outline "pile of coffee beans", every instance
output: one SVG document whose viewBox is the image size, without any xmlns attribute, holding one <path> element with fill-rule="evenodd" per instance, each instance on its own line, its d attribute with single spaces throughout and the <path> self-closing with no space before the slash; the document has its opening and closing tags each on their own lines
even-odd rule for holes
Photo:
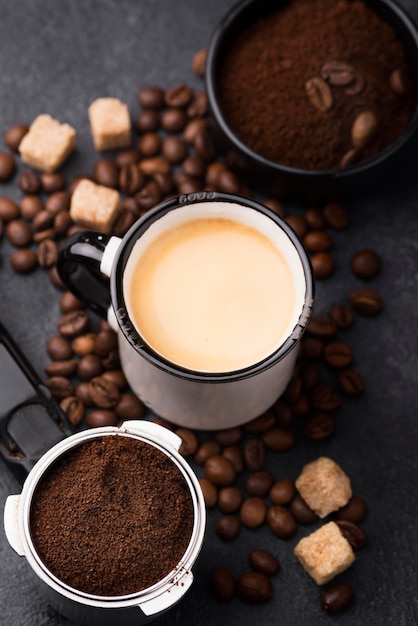
<svg viewBox="0 0 418 626">
<path fill-rule="evenodd" d="M 61 173 L 40 174 L 22 167 L 17 156 L 18 145 L 29 128 L 21 122 L 5 131 L 4 142 L 9 151 L 0 154 L 0 181 L 15 180 L 23 195 L 19 203 L 9 198 L 0 198 L 0 238 L 3 231 L 14 249 L 9 260 L 14 272 L 26 274 L 38 268 L 45 270 L 56 289 L 62 315 L 45 347 L 50 360 L 45 369 L 45 382 L 75 429 L 119 424 L 123 420 L 149 417 L 143 404 L 129 389 L 120 365 L 116 334 L 106 321 L 98 321 L 75 296 L 65 289 L 55 269 L 58 245 L 62 239 L 81 229 L 69 216 L 71 195 L 81 179 L 88 177 L 96 182 L 119 190 L 123 197 L 122 208 L 112 233 L 121 237 L 135 221 L 160 201 L 174 195 L 210 190 L 237 193 L 250 197 L 257 192 L 248 188 L 235 169 L 236 155 L 228 153 L 224 158 L 217 152 L 213 126 L 208 115 L 206 94 L 182 84 L 166 90 L 156 86 L 143 87 L 138 94 L 139 111 L 134 119 L 136 136 L 131 147 L 98 159 L 90 175 L 81 174 L 68 181 Z M 296 492 L 293 478 L 273 475 L 268 468 L 270 456 L 290 451 L 303 436 L 314 442 L 330 438 L 338 429 L 336 415 L 342 403 L 364 391 L 364 381 L 355 368 L 355 356 L 343 336 L 360 315 L 377 315 L 383 308 L 381 295 L 368 283 L 347 294 L 347 302 L 336 302 L 327 313 L 313 317 L 304 337 L 294 374 L 283 396 L 264 414 L 243 426 L 211 433 L 199 433 L 176 427 L 157 417 L 158 422 L 175 431 L 182 439 L 181 453 L 196 467 L 207 507 L 220 512 L 214 530 L 222 542 L 233 542 L 243 527 L 255 529 L 264 526 L 279 539 L 288 540 L 297 532 L 298 525 L 316 524 L 318 519 Z M 344 206 L 334 203 L 308 207 L 301 213 L 289 212 L 278 198 L 261 198 L 262 202 L 286 221 L 300 237 L 309 252 L 316 279 L 330 278 L 335 268 L 333 232 L 349 229 L 349 215 Z M 210 582 L 215 597 L 222 601 L 230 600 L 234 594 L 250 602 L 266 602 L 273 594 L 271 578 L 281 570 L 277 557 L 261 548 L 248 555 L 249 569 L 235 579 L 230 571 L 221 565 L 212 572 Z M 366 513 L 366 503 L 356 494 L 335 516 L 343 533 L 356 550 L 365 544 L 365 536 L 359 525 Z M 353 253 L 350 263 L 351 271 L 361 280 L 370 281 L 381 269 L 380 257 L 374 250 L 364 249 Z M 325 590 L 321 603 L 328 612 L 337 612 L 349 605 L 353 594 L 346 584 L 341 584 Z M 192 68 L 199 77 L 204 75 L 206 50 L 200 50 L 193 60 Z"/>
</svg>

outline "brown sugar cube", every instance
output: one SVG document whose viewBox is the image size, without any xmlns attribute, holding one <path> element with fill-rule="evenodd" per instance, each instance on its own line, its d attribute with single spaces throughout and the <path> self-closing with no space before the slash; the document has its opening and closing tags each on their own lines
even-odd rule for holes
<svg viewBox="0 0 418 626">
<path fill-rule="evenodd" d="M 295 484 L 302 498 L 311 509 L 321 518 L 347 504 L 352 495 L 350 480 L 338 464 L 331 459 L 326 457 L 319 457 L 318 459 L 306 465 L 297 479 Z"/>
<path fill-rule="evenodd" d="M 66 123 L 62 124 L 47 114 L 40 114 L 32 123 L 28 132 L 23 138 L 19 146 L 19 151 L 23 162 L 32 167 L 47 172 L 51 172 L 57 170 L 68 157 L 75 147 L 76 135 L 75 129 Z"/>
<path fill-rule="evenodd" d="M 316 531 L 299 541 L 294 550 L 295 554 L 306 571 L 314 580 L 319 585 L 325 584 L 333 578 L 348 568 L 355 561 L 355 555 L 347 539 L 343 536 L 335 522 L 329 522 Z"/>
<path fill-rule="evenodd" d="M 88 111 L 94 146 L 97 151 L 102 151 L 125 147 L 129 146 L 131 141 L 131 122 L 128 107 L 117 98 L 106 97 L 97 99 L 91 104 Z"/>
<path fill-rule="evenodd" d="M 91 228 L 104 233 L 110 233 L 113 224 L 117 216 L 120 206 L 120 196 L 117 191 L 108 187 L 102 185 L 98 185 L 87 179 L 83 179 L 77 185 L 71 199 L 70 214 L 71 218 L 77 223 L 87 228 Z"/>
</svg>

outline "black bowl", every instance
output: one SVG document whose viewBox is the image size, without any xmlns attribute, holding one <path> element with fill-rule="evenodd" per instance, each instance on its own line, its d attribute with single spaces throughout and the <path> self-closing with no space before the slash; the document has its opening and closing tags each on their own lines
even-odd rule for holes
<svg viewBox="0 0 418 626">
<path fill-rule="evenodd" d="M 288 4 L 290 0 L 241 0 L 226 15 L 218 25 L 210 41 L 206 65 L 206 85 L 210 108 L 215 125 L 225 150 L 232 148 L 232 153 L 236 155 L 240 170 L 246 173 L 248 181 L 257 184 L 269 183 L 270 191 L 281 197 L 302 198 L 310 201 L 340 199 L 368 193 L 389 174 L 392 179 L 396 169 L 400 169 L 415 143 L 418 127 L 418 101 L 408 125 L 402 134 L 391 144 L 373 157 L 344 168 L 321 170 L 300 169 L 275 162 L 254 151 L 240 139 L 230 127 L 221 107 L 219 99 L 218 81 L 219 71 L 228 48 L 238 35 L 260 17 L 264 16 Z M 404 44 L 414 83 L 418 87 L 418 34 L 416 26 L 406 12 L 392 0 L 364 0 L 368 5 L 394 28 L 399 38 Z"/>
</svg>

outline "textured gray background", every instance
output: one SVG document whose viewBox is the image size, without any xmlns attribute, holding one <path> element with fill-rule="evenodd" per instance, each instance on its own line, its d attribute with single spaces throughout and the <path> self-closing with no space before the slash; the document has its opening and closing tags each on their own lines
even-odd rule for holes
<svg viewBox="0 0 418 626">
<path fill-rule="evenodd" d="M 335 437 L 319 445 L 302 440 L 292 452 L 269 458 L 269 467 L 277 478 L 297 476 L 303 464 L 324 453 L 338 461 L 350 476 L 355 493 L 366 497 L 370 511 L 363 525 L 370 541 L 358 554 L 356 564 L 342 577 L 355 588 L 356 602 L 344 614 L 329 618 L 319 607 L 319 590 L 291 554 L 296 541 L 311 529 L 302 527 L 289 543 L 276 539 L 266 530 L 244 531 L 234 544 L 223 544 L 212 531 L 219 513 L 210 513 L 207 534 L 192 590 L 176 608 L 155 623 L 191 625 L 234 624 L 299 626 L 335 623 L 354 626 L 408 626 L 418 623 L 417 590 L 417 434 L 417 342 L 418 180 L 415 160 L 373 190 L 369 199 L 348 203 L 351 221 L 350 231 L 335 234 L 337 270 L 331 280 L 318 284 L 316 313 L 326 312 L 331 304 L 346 300 L 349 290 L 362 284 L 347 269 L 352 250 L 373 246 L 383 258 L 383 272 L 372 284 L 382 291 L 385 308 L 379 319 L 358 318 L 354 327 L 346 333 L 355 355 L 355 366 L 365 378 L 367 390 L 363 396 L 346 402 L 338 414 Z M 64 169 L 65 174 L 90 172 L 95 161 L 86 110 L 95 97 L 115 95 L 127 103 L 133 116 L 138 112 L 137 90 L 149 83 L 169 87 L 184 81 L 200 89 L 201 83 L 190 70 L 193 54 L 206 45 L 215 26 L 233 0 L 122 0 L 117 2 L 109 0 L 0 0 L 0 133 L 14 123 L 30 121 L 44 111 L 76 127 L 79 147 Z M 3 239 L 0 243 L 0 317 L 23 347 L 41 376 L 46 362 L 45 339 L 54 333 L 59 315 L 57 293 L 40 269 L 29 277 L 15 276 L 9 268 L 10 245 Z M 34 587 L 26 562 L 13 553 L 0 531 L 0 624 L 11 626 L 55 626 L 69 623 L 47 606 Z M 207 576 L 213 565 L 229 565 L 236 575 L 246 569 L 246 554 L 257 545 L 271 548 L 282 562 L 282 571 L 274 580 L 274 599 L 262 606 L 250 606 L 237 599 L 226 605 L 217 604 L 208 591 Z M 21 489 L 5 464 L 0 460 L 0 502 Z M 414 0 L 399 1 L 418 23 L 418 3 Z M 4 185 L 0 193 L 18 200 L 21 196 L 15 185 Z"/>
</svg>

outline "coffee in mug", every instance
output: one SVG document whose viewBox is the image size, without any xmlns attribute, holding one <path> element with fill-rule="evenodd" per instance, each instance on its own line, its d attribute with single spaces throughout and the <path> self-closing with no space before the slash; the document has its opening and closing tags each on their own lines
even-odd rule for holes
<svg viewBox="0 0 418 626">
<path fill-rule="evenodd" d="M 95 310 L 106 317 L 118 333 L 121 365 L 132 390 L 158 415 L 176 424 L 195 429 L 217 430 L 245 423 L 265 412 L 284 391 L 293 373 L 300 339 L 310 318 L 313 302 L 313 277 L 308 255 L 294 231 L 273 212 L 257 202 L 235 195 L 213 192 L 202 192 L 169 199 L 143 215 L 131 228 L 122 239 L 94 232 L 77 233 L 64 243 L 57 261 L 58 273 L 66 286 Z"/>
</svg>

